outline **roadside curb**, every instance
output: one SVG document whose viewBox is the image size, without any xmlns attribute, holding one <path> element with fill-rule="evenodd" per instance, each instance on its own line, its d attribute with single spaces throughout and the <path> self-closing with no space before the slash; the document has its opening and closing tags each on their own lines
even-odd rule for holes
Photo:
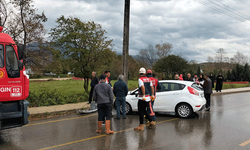
<svg viewBox="0 0 250 150">
<path fill-rule="evenodd" d="M 61 116 L 64 116 L 77 113 L 77 109 L 70 109 L 72 110 L 57 111 L 53 112 L 49 112 L 34 114 L 30 114 L 29 117 L 29 121 L 31 121 L 43 119 L 47 119 Z"/>
<path fill-rule="evenodd" d="M 60 116 L 64 116 L 77 113 L 79 109 L 89 109 L 90 105 L 87 104 L 87 102 L 82 102 L 78 103 L 69 104 L 59 105 L 48 106 L 40 107 L 34 107 L 28 108 L 28 110 L 30 113 L 29 120 L 35 120 L 51 118 Z"/>
<path fill-rule="evenodd" d="M 234 90 L 229 89 L 223 90 L 221 91 L 223 92 L 216 92 L 214 89 L 212 95 L 217 95 L 232 94 L 237 93 L 250 92 L 250 88 L 248 86 L 247 88 L 243 89 L 245 88 L 238 88 Z"/>
</svg>

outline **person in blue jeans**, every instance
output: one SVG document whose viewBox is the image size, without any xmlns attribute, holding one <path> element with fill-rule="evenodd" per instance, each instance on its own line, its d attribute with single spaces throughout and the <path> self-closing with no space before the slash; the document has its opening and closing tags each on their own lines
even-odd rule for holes
<svg viewBox="0 0 250 150">
<path fill-rule="evenodd" d="M 113 92 L 116 98 L 116 105 L 117 117 L 114 119 L 120 119 L 120 108 L 122 105 L 122 111 L 123 119 L 126 119 L 126 112 L 125 108 L 126 104 L 126 97 L 128 93 L 128 88 L 126 84 L 123 80 L 124 77 L 121 73 L 118 77 L 118 81 L 116 82 L 115 83 L 113 88 Z"/>
</svg>

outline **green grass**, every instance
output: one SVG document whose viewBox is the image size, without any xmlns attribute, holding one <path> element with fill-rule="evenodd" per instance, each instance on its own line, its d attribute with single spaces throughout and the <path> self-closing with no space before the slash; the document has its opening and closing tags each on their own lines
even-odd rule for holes
<svg viewBox="0 0 250 150">
<path fill-rule="evenodd" d="M 50 91 L 55 90 L 59 91 L 62 95 L 81 95 L 86 92 L 85 91 L 83 87 L 84 81 L 80 80 L 65 80 L 61 81 L 55 81 L 37 82 L 30 82 L 30 92 L 37 92 L 41 91 L 45 89 L 52 90 Z M 223 84 L 223 89 L 237 88 L 246 87 L 250 87 L 250 84 Z M 138 81 L 136 80 L 129 80 L 128 82 L 128 86 L 129 90 L 132 90 L 138 87 Z M 111 82 L 113 86 L 116 81 L 117 80 L 115 80 L 112 80 Z M 90 87 L 89 85 L 89 89 L 90 91 Z M 216 87 L 216 84 L 215 85 Z"/>
<path fill-rule="evenodd" d="M 246 87 L 250 87 L 250 84 L 223 84 L 223 86 L 222 90 L 225 89 L 238 88 Z M 216 87 L 216 84 L 213 85 Z M 215 91 L 215 88 L 214 89 Z"/>
<path fill-rule="evenodd" d="M 80 80 L 65 80 L 61 81 L 55 81 L 37 82 L 30 82 L 30 92 L 34 93 L 35 92 L 39 92 L 45 89 L 52 90 L 50 91 L 55 90 L 59 91 L 62 95 L 76 95 L 83 94 L 85 92 L 83 86 L 83 84 L 84 82 Z"/>
<path fill-rule="evenodd" d="M 60 81 L 55 81 L 37 82 L 30 82 L 30 92 L 34 93 L 35 92 L 39 92 L 45 90 L 43 89 L 47 89 L 51 91 L 55 90 L 59 91 L 62 95 L 81 95 L 86 92 L 85 91 L 83 87 L 84 83 L 84 81 L 80 80 L 64 80 Z M 128 86 L 129 90 L 133 90 L 133 89 L 137 88 L 138 84 L 137 81 L 129 80 L 128 82 Z M 112 86 L 117 81 L 115 80 L 111 80 Z M 88 86 L 89 88 L 90 91 L 90 86 Z"/>
</svg>

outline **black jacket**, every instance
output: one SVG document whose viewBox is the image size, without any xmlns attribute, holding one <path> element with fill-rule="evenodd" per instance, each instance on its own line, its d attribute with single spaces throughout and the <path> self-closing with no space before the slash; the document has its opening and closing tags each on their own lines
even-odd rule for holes
<svg viewBox="0 0 250 150">
<path fill-rule="evenodd" d="M 95 76 L 96 77 L 92 78 L 90 86 L 92 87 L 90 88 L 94 88 L 98 83 L 99 85 L 99 79 Z"/>
<path fill-rule="evenodd" d="M 205 79 L 204 84 L 201 84 L 201 86 L 202 86 L 204 90 L 204 94 L 211 94 L 212 92 L 212 82 L 210 78 L 206 78 L 208 79 Z"/>
<path fill-rule="evenodd" d="M 114 95 L 117 97 L 126 97 L 128 93 L 128 88 L 126 84 L 123 80 L 120 79 L 116 82 L 115 83 L 113 89 Z"/>
</svg>

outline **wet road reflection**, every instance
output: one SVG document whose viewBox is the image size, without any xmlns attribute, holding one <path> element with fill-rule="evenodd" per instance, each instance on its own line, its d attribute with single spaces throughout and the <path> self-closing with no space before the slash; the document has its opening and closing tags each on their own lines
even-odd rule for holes
<svg viewBox="0 0 250 150">
<path fill-rule="evenodd" d="M 132 129 L 138 126 L 139 122 L 138 115 L 134 114 L 128 115 L 126 119 L 116 120 L 112 118 L 111 125 L 116 134 L 112 135 L 105 135 L 105 126 L 102 126 L 102 134 L 95 133 L 97 126 L 97 115 L 86 115 L 86 117 L 78 118 L 74 118 L 80 115 L 75 115 L 59 118 L 31 122 L 32 124 L 44 122 L 43 124 L 38 124 L 31 126 L 0 131 L 0 150 L 23 150 L 43 149 L 43 148 L 63 150 L 74 149 L 78 150 L 85 149 L 98 150 L 137 149 L 141 150 L 164 149 L 190 149 L 194 150 L 221 149 L 250 149 L 250 143 L 243 146 L 238 145 L 250 139 L 250 108 L 250 93 L 237 93 L 239 94 L 220 95 L 216 95 L 212 96 L 211 107 L 211 112 L 204 111 L 196 113 L 190 118 L 187 119 L 177 118 L 173 115 L 165 114 L 157 114 L 157 125 L 152 129 L 146 129 L 142 132 L 136 132 Z M 61 119 L 66 119 L 62 121 L 48 122 L 54 120 L 59 120 Z"/>
</svg>

